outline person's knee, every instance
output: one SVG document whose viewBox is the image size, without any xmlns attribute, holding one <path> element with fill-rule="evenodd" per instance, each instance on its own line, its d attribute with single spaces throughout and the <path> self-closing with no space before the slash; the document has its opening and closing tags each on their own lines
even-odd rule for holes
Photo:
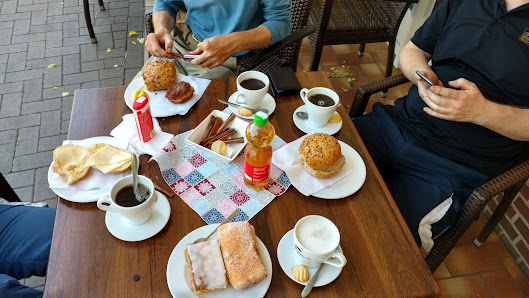
<svg viewBox="0 0 529 298">
<path fill-rule="evenodd" d="M 27 298 L 32 297 L 42 297 L 43 293 L 42 291 L 20 284 L 19 281 L 12 277 L 5 274 L 0 274 L 0 297 L 23 297 Z"/>
</svg>

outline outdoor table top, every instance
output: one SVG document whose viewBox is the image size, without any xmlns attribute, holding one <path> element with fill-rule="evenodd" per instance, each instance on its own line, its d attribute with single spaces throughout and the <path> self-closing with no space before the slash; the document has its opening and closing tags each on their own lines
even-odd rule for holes
<svg viewBox="0 0 529 298">
<path fill-rule="evenodd" d="M 324 215 L 335 223 L 341 233 L 341 245 L 348 262 L 336 280 L 328 285 L 314 288 L 310 297 L 389 296 L 436 296 L 439 289 L 395 203 L 347 113 L 343 106 L 338 109 L 343 119 L 343 127 L 334 136 L 354 148 L 363 159 L 367 169 L 367 177 L 361 189 L 349 197 L 333 200 L 302 196 L 292 185 L 285 193 L 274 200 L 250 220 L 258 236 L 266 246 L 271 257 L 273 270 L 272 280 L 266 297 L 299 297 L 303 287 L 289 278 L 280 267 L 277 256 L 278 243 L 301 217 L 312 214 Z M 166 274 L 168 259 L 174 247 L 186 234 L 206 224 L 202 218 L 176 195 L 170 199 L 171 213 L 169 221 L 163 230 L 153 237 L 139 242 L 125 242 L 111 235 L 105 225 L 105 212 L 98 209 L 95 203 L 75 203 L 60 198 L 58 202 L 44 294 L 45 297 L 170 297 Z M 125 86 L 108 88 L 79 90 L 75 92 L 68 138 L 74 140 L 98 136 L 108 136 L 111 130 L 121 122 L 124 114 L 131 113 L 124 101 Z M 226 107 L 216 100 L 228 98 L 236 89 L 236 78 L 213 79 L 202 98 L 185 114 L 158 119 L 162 130 L 176 135 L 195 128 L 213 109 L 222 110 Z M 278 136 L 288 143 L 304 135 L 293 123 L 293 111 L 304 103 L 298 95 L 276 98 L 277 107 L 270 118 Z M 320 86 L 333 88 L 324 71 L 296 73 L 302 87 L 309 88 Z M 143 155 L 139 167 L 144 174 L 168 189 L 155 161 L 148 163 L 148 156 Z M 139 275 L 140 279 L 134 282 L 133 275 Z"/>
</svg>

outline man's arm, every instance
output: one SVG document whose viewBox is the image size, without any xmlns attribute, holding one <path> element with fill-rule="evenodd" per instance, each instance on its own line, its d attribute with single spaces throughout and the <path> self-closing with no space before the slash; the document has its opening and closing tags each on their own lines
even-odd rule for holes
<svg viewBox="0 0 529 298">
<path fill-rule="evenodd" d="M 176 1 L 172 6 L 168 5 L 165 1 L 156 1 L 154 5 L 154 13 L 152 19 L 154 29 L 154 33 L 150 33 L 147 37 L 146 44 L 147 50 L 155 57 L 174 58 L 172 52 L 173 42 L 173 38 L 170 32 L 174 29 L 175 23 L 176 12 L 181 9 L 181 2 Z"/>
<path fill-rule="evenodd" d="M 421 72 L 435 85 L 443 86 L 442 82 L 441 82 L 428 64 L 428 62 L 431 58 L 432 55 L 424 51 L 418 47 L 410 40 L 402 49 L 399 55 L 399 66 L 404 75 L 413 83 L 418 86 L 419 94 L 423 99 L 427 95 L 426 92 L 430 86 L 416 74 L 417 70 Z"/>
</svg>

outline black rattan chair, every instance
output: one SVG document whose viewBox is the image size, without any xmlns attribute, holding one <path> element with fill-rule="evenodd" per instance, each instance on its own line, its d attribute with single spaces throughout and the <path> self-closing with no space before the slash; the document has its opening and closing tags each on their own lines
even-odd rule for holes
<svg viewBox="0 0 529 298">
<path fill-rule="evenodd" d="M 83 0 L 84 14 L 88 32 L 91 39 L 92 43 L 96 43 L 97 41 L 93 28 L 90 14 L 89 1 L 87 0 Z M 103 0 L 98 0 L 98 3 L 101 11 L 104 11 L 105 9 L 104 5 Z"/>
<path fill-rule="evenodd" d="M 360 44 L 358 55 L 362 57 L 366 43 L 383 42 L 389 43 L 385 77 L 390 77 L 392 73 L 396 38 L 400 24 L 407 10 L 413 2 L 417 4 L 418 0 L 315 0 L 310 15 L 309 22 L 317 28 L 315 33 L 309 36 L 313 50 L 309 70 L 314 71 L 318 70 L 319 63 L 324 45 L 353 44 Z M 387 95 L 387 90 L 383 90 L 382 98 Z"/>
<path fill-rule="evenodd" d="M 479 247 L 485 241 L 501 219 L 523 185 L 529 178 L 529 159 L 519 165 L 492 179 L 474 190 L 461 209 L 455 223 L 438 238 L 434 242 L 434 246 L 426 258 L 426 262 L 433 273 L 443 261 L 469 227 L 479 216 L 483 209 L 491 199 L 503 193 L 503 197 L 493 213 L 480 233 L 474 240 L 474 244 Z M 358 87 L 349 114 L 352 119 L 363 115 L 370 96 L 380 91 L 406 83 L 409 80 L 402 74 Z"/>
<path fill-rule="evenodd" d="M 251 57 L 238 65 L 238 73 L 257 68 L 261 71 L 266 73 L 268 68 L 278 66 L 289 67 L 296 71 L 297 65 L 302 39 L 317 30 L 311 26 L 307 26 L 308 18 L 312 4 L 312 0 L 292 0 L 292 12 L 291 10 L 292 22 L 291 33 L 284 39 L 268 47 L 259 50 L 253 51 Z M 145 17 L 146 35 L 155 31 L 152 24 L 152 14 L 148 13 Z"/>
</svg>

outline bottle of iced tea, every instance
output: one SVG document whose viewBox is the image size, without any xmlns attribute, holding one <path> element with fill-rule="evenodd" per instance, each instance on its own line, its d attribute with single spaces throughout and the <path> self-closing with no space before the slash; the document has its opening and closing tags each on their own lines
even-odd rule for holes
<svg viewBox="0 0 529 298">
<path fill-rule="evenodd" d="M 257 112 L 254 116 L 254 122 L 248 125 L 246 132 L 246 137 L 248 141 L 248 144 L 245 150 L 244 173 L 244 180 L 247 185 L 257 190 L 259 190 L 268 184 L 270 178 L 269 177 L 270 166 L 272 159 L 272 148 L 270 145 L 275 137 L 275 128 L 269 123 L 267 114 L 263 112 Z"/>
</svg>

